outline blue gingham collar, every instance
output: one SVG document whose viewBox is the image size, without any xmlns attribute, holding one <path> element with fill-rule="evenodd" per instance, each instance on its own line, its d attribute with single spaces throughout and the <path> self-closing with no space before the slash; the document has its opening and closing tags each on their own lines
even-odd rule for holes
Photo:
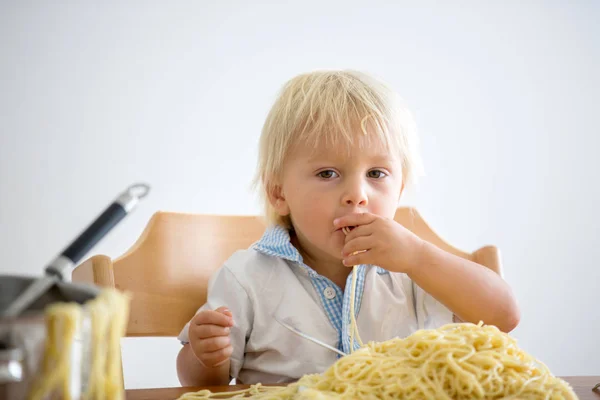
<svg viewBox="0 0 600 400">
<path fill-rule="evenodd" d="M 311 276 L 315 276 L 318 273 L 304 264 L 302 256 L 295 246 L 291 242 L 291 238 L 289 230 L 280 225 L 273 225 L 268 227 L 259 241 L 255 243 L 252 247 L 256 250 L 264 254 L 284 259 L 298 264 L 307 270 Z"/>
<path fill-rule="evenodd" d="M 280 258 L 299 264 L 300 266 L 308 271 L 309 275 L 313 277 L 318 275 L 316 271 L 304 264 L 302 256 L 295 246 L 291 242 L 291 238 L 289 230 L 280 225 L 273 225 L 267 228 L 260 240 L 253 245 L 252 248 L 264 254 Z M 377 272 L 381 275 L 389 272 L 381 267 L 377 267 Z"/>
</svg>

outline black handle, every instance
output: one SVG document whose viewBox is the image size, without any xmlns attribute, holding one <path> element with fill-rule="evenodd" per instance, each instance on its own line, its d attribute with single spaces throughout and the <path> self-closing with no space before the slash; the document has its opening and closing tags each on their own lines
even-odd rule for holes
<svg viewBox="0 0 600 400">
<path fill-rule="evenodd" d="M 57 257 L 46 267 L 46 274 L 55 276 L 64 280 L 66 276 L 70 276 L 71 270 L 86 254 L 95 245 L 116 225 L 133 209 L 140 200 L 148 194 L 149 190 L 149 185 L 141 183 L 131 186 L 124 192 L 109 206 Z"/>
<path fill-rule="evenodd" d="M 75 264 L 82 259 L 85 254 L 93 247 L 116 225 L 128 214 L 121 204 L 115 202 L 110 205 L 99 217 L 64 250 L 61 254 Z"/>
<path fill-rule="evenodd" d="M 52 262 L 45 268 L 46 276 L 41 279 L 34 280 L 5 310 L 1 310 L 4 317 L 13 317 L 19 315 L 59 280 L 70 278 L 72 267 L 100 240 L 135 207 L 139 200 L 147 195 L 150 188 L 148 184 L 140 183 L 131 186 L 123 193 L 82 233 Z"/>
</svg>

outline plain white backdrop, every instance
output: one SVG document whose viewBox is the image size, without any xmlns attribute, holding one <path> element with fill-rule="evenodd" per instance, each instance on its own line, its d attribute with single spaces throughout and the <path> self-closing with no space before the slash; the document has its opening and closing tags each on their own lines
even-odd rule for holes
<svg viewBox="0 0 600 400">
<path fill-rule="evenodd" d="M 250 214 L 261 212 L 255 195 L 249 191 L 262 122 L 281 85 L 295 74 L 321 68 L 353 68 L 372 73 L 388 81 L 411 106 L 419 126 L 426 175 L 404 203 L 414 205 L 444 238 L 467 251 L 492 243 L 502 250 L 505 276 L 516 292 L 522 311 L 522 323 L 513 333 L 522 347 L 545 362 L 558 375 L 600 374 L 600 279 L 598 238 L 599 168 L 600 15 L 600 2 L 454 2 L 302 1 L 248 3 L 242 1 L 196 2 L 0 1 L 0 273 L 41 274 L 43 267 L 128 185 L 141 180 L 152 184 L 152 194 L 91 252 L 118 256 L 133 243 L 154 211 L 163 210 L 203 213 Z M 123 349 L 127 388 L 178 385 L 175 370 L 176 339 L 125 339 Z"/>
</svg>

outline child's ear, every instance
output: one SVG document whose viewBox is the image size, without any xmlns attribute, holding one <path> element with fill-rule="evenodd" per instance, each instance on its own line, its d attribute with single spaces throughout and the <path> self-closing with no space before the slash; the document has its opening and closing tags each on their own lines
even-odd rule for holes
<svg viewBox="0 0 600 400">
<path fill-rule="evenodd" d="M 280 185 L 272 184 L 267 184 L 267 190 L 268 198 L 270 203 L 277 213 L 282 216 L 286 216 L 290 214 L 289 207 L 284 195 L 282 189 Z"/>
<path fill-rule="evenodd" d="M 401 198 L 404 190 L 405 188 L 405 184 L 403 181 L 401 188 L 398 199 L 399 202 Z"/>
</svg>

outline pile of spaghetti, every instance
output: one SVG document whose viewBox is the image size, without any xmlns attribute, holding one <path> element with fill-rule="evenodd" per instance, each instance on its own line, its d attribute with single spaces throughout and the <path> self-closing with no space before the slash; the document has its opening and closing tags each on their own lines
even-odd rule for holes
<svg viewBox="0 0 600 400">
<path fill-rule="evenodd" d="M 77 397 L 87 400 L 99 400 L 103 399 L 120 400 L 124 398 L 120 348 L 120 339 L 124 336 L 129 315 L 130 295 L 111 288 L 104 288 L 97 297 L 82 305 L 74 302 L 59 302 L 49 305 L 45 311 L 46 337 L 41 365 L 27 397 L 28 400 L 59 399 L 71 400 L 73 377 L 77 373 L 83 381 L 82 386 L 86 389 Z M 87 354 L 83 359 L 84 365 L 73 365 L 72 360 L 73 353 L 83 352 Z M 73 371 L 77 366 L 86 371 L 87 381 L 83 377 L 82 370 Z M 85 343 L 82 347 L 75 347 L 76 342 Z"/>
<path fill-rule="evenodd" d="M 577 399 L 571 387 L 564 381 L 552 375 L 546 366 L 519 348 L 515 340 L 494 326 L 466 323 L 455 323 L 432 329 L 420 330 L 404 339 L 395 339 L 379 343 L 369 343 L 353 353 L 340 359 L 322 374 L 305 376 L 297 382 L 285 387 L 267 387 L 257 384 L 247 390 L 229 394 L 204 391 L 182 395 L 179 400 L 221 398 L 233 395 L 258 399 L 478 399 Z"/>
</svg>

